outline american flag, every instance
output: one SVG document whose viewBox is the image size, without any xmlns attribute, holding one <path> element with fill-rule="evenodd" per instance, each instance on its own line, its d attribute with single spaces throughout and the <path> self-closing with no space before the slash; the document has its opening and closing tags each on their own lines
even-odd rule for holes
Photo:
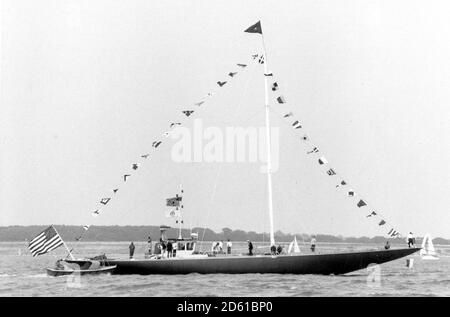
<svg viewBox="0 0 450 317">
<path fill-rule="evenodd" d="M 53 226 L 50 226 L 34 238 L 29 244 L 29 248 L 33 256 L 41 255 L 49 252 L 55 249 L 64 244 L 63 240 L 61 238 Z"/>
</svg>

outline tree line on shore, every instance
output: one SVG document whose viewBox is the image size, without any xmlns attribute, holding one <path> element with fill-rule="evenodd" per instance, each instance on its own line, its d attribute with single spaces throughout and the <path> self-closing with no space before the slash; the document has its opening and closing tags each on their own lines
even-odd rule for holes
<svg viewBox="0 0 450 317">
<path fill-rule="evenodd" d="M 159 226 L 91 226 L 83 237 L 83 241 L 147 241 L 149 235 L 153 241 L 158 240 L 160 236 L 160 230 Z M 196 227 L 191 229 L 182 229 L 182 237 L 188 237 L 191 233 L 197 233 L 200 240 L 207 241 L 218 241 L 222 240 L 241 241 L 249 240 L 254 241 L 269 241 L 269 237 L 268 233 L 258 233 L 253 231 L 235 230 L 228 228 L 223 228 L 221 232 L 216 232 L 208 228 L 200 228 Z M 0 241 L 4 242 L 25 241 L 30 240 L 49 226 L 45 225 L 39 225 L 37 226 L 16 226 L 0 227 Z M 327 234 L 315 234 L 317 242 L 338 243 L 385 243 L 387 238 L 382 236 L 368 237 L 346 237 Z M 55 227 L 65 241 L 74 241 L 84 229 L 80 226 L 55 225 Z M 290 242 L 296 237 L 298 241 L 310 241 L 312 234 L 292 234 L 278 231 L 274 234 L 277 242 Z M 177 228 L 171 228 L 166 231 L 166 236 L 170 238 L 177 238 L 179 233 Z M 450 244 L 450 239 L 437 237 L 432 239 L 435 244 Z M 397 238 L 395 239 L 390 239 L 392 243 L 404 243 L 404 239 Z M 418 243 L 422 240 L 418 238 Z"/>
</svg>

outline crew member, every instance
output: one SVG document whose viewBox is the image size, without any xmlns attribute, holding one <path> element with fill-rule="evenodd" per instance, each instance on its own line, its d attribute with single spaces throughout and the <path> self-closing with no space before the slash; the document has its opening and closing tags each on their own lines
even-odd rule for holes
<svg viewBox="0 0 450 317">
<path fill-rule="evenodd" d="M 168 258 L 172 257 L 173 246 L 171 241 L 168 241 L 167 246 L 167 256 Z"/>
<path fill-rule="evenodd" d="M 226 245 L 227 247 L 227 254 L 231 254 L 232 243 L 229 238 Z"/>
<path fill-rule="evenodd" d="M 131 244 L 129 246 L 129 255 L 130 259 L 133 259 L 135 248 L 135 246 L 133 242 L 131 242 Z"/>
<path fill-rule="evenodd" d="M 414 247 L 415 241 L 415 239 L 412 232 L 410 232 L 407 236 L 407 240 L 408 246 L 409 248 Z"/>
<path fill-rule="evenodd" d="M 310 243 L 310 247 L 312 252 L 315 252 L 316 244 L 316 240 L 315 236 L 312 236 L 311 242 Z"/>
<path fill-rule="evenodd" d="M 272 245 L 270 249 L 271 250 L 271 254 L 274 255 L 276 255 L 277 249 L 275 245 Z"/>
<path fill-rule="evenodd" d="M 219 253 L 220 245 L 219 241 L 218 243 L 217 241 L 214 247 L 213 252 L 215 254 Z"/>
<path fill-rule="evenodd" d="M 277 254 L 281 254 L 283 249 L 282 250 L 282 246 L 280 244 L 277 248 Z"/>
<path fill-rule="evenodd" d="M 178 242 L 174 242 L 172 246 L 173 250 L 172 253 L 174 258 L 175 256 L 176 258 L 176 255 L 178 247 Z"/>
<path fill-rule="evenodd" d="M 253 254 L 253 245 L 251 241 L 249 240 L 247 240 L 248 244 L 249 255 L 252 256 Z"/>
<path fill-rule="evenodd" d="M 163 257 L 167 256 L 166 255 L 166 252 L 167 246 L 166 242 L 161 239 L 162 256 Z"/>
</svg>

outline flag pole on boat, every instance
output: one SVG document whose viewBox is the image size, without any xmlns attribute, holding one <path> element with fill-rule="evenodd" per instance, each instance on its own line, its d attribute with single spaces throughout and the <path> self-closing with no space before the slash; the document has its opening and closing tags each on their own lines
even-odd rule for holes
<svg viewBox="0 0 450 317">
<path fill-rule="evenodd" d="M 264 65 L 264 73 L 265 95 L 265 118 L 266 132 L 267 154 L 267 171 L 268 197 L 268 203 L 270 226 L 270 240 L 271 246 L 275 245 L 274 231 L 273 212 L 272 185 L 272 181 L 271 146 L 270 123 L 270 107 L 269 103 L 268 82 L 268 63 L 267 52 L 264 37 L 262 30 L 261 21 L 258 22 L 246 29 L 244 32 L 251 33 L 257 33 L 261 34 L 264 53 L 260 62 Z"/>
<path fill-rule="evenodd" d="M 55 231 L 57 235 L 62 239 L 60 240 L 64 243 L 63 244 L 68 252 L 72 260 L 75 260 L 74 256 L 73 256 L 71 251 L 68 247 L 64 241 L 61 236 L 53 225 L 52 226 L 52 227 Z"/>
</svg>

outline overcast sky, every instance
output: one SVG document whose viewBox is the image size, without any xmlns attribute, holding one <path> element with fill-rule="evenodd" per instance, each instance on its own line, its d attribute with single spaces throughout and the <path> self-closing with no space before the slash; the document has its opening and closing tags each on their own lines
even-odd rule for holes
<svg viewBox="0 0 450 317">
<path fill-rule="evenodd" d="M 236 63 L 250 63 L 251 54 L 262 52 L 260 35 L 243 33 L 244 29 L 261 19 L 267 47 L 270 69 L 288 103 L 284 105 L 272 104 L 271 120 L 280 133 L 279 170 L 273 175 L 275 228 L 284 232 L 329 233 L 351 236 L 384 234 L 389 229 L 366 217 L 368 209 L 363 210 L 335 186 L 336 178 L 327 176 L 322 167 L 306 153 L 308 148 L 299 141 L 299 134 L 277 115 L 292 110 L 334 169 L 398 230 L 450 238 L 450 204 L 450 32 L 449 5 L 447 1 L 332 1 L 234 1 L 188 0 L 170 1 L 81 1 L 17 1 L 1 0 L 0 208 L 0 226 L 42 224 L 148 225 L 173 224 L 166 216 L 165 198 L 174 194 L 182 182 L 185 192 L 185 224 L 193 226 L 268 231 L 265 175 L 261 174 L 257 163 L 176 163 L 170 158 L 174 140 L 167 139 L 124 185 L 122 177 L 169 127 L 170 122 L 183 120 L 180 110 L 187 110 L 211 90 L 219 93 L 185 122 L 190 129 L 194 118 L 201 119 L 205 127 L 259 127 L 264 125 L 264 89 L 261 65 L 253 63 L 221 89 L 214 82 L 227 79 L 227 73 L 236 69 Z M 91 216 L 101 198 L 109 196 L 117 185 L 121 190 L 97 219 Z"/>
</svg>

